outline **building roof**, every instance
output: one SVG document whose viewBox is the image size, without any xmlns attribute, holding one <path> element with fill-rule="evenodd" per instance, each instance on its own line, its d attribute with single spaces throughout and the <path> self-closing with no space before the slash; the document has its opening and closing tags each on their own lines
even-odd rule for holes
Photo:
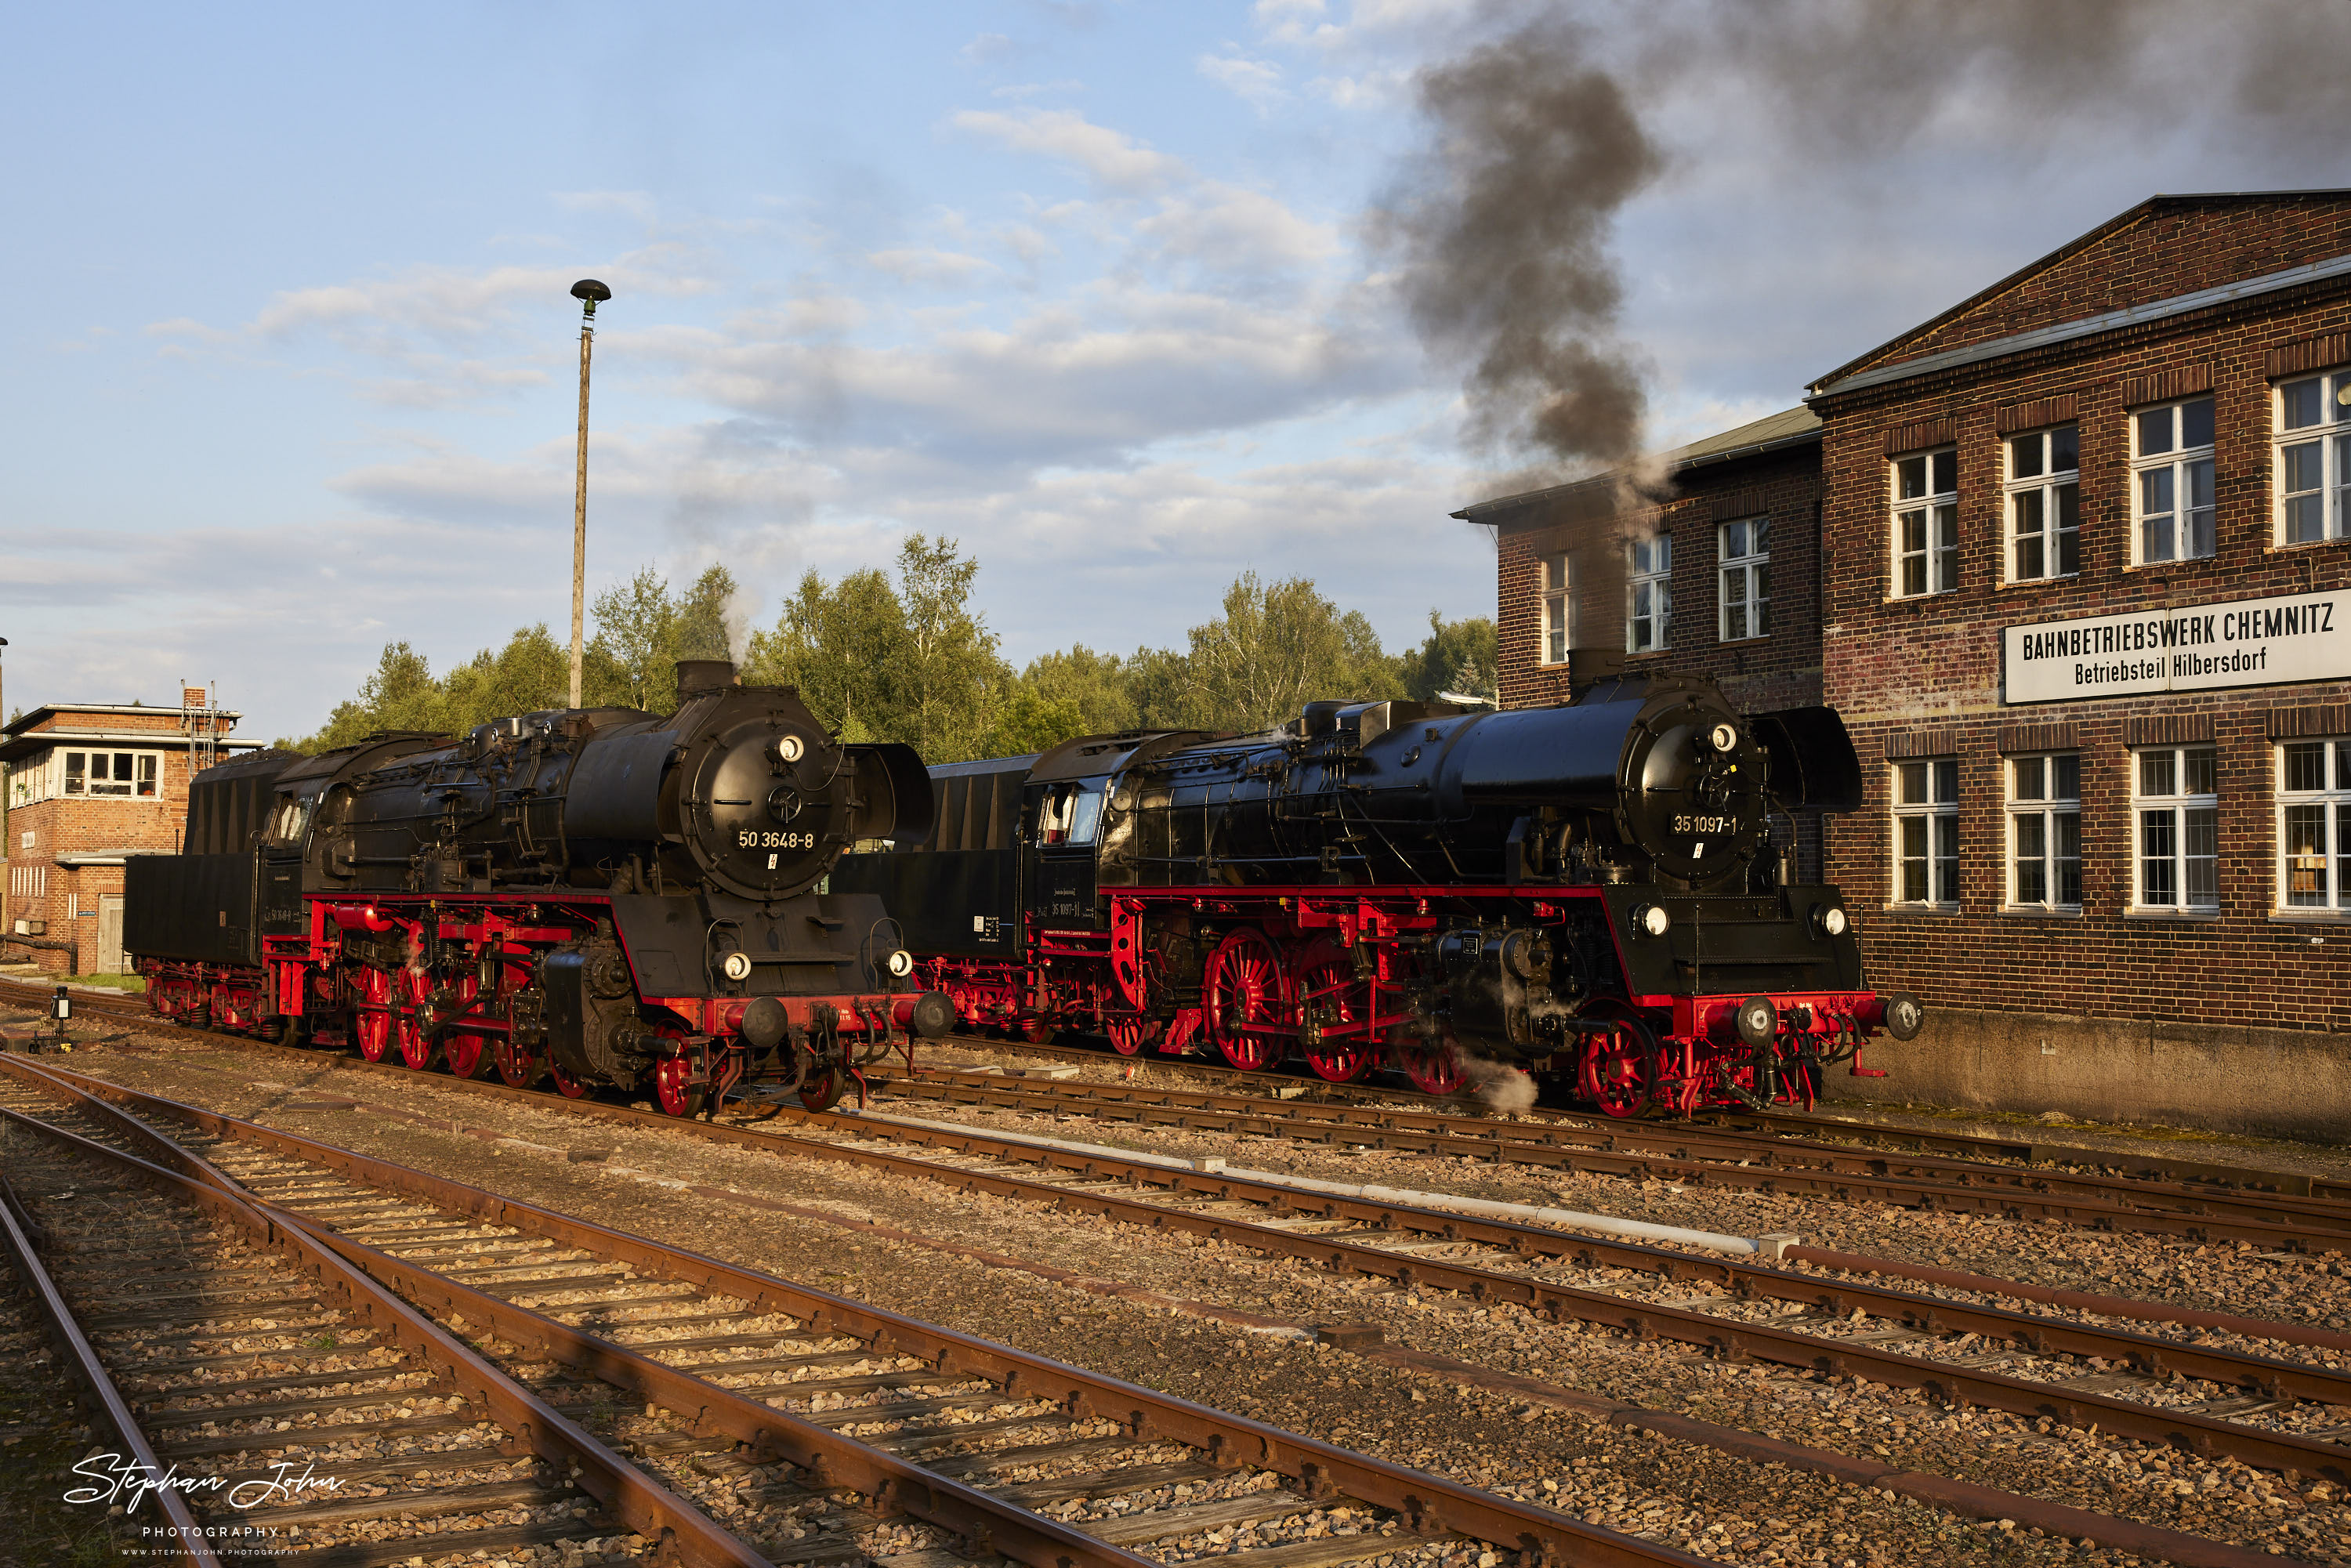
<svg viewBox="0 0 2351 1568">
<path fill-rule="evenodd" d="M 1820 441 L 1821 421 L 1809 407 L 1799 405 L 1654 455 L 1667 474 L 1678 475 L 1711 465 Z M 1481 523 L 1499 520 L 1494 514 L 1581 494 L 1612 482 L 1616 470 L 1608 470 L 1559 486 L 1478 502 L 1450 514 L 1457 518 Z"/>
<path fill-rule="evenodd" d="M 152 706 L 57 703 L 43 705 L 0 727 L 0 734 L 16 736 L 58 714 L 136 716 L 167 717 L 179 723 L 191 712 L 207 714 L 213 718 L 232 724 L 243 716 L 240 711 L 214 708 L 191 710 L 166 705 Z"/>
<path fill-rule="evenodd" d="M 2335 262 L 2324 262 L 2055 326 L 2040 329 L 1951 351 L 1858 370 L 1910 341 L 1962 317 L 2039 273 L 2156 214 L 2191 207 L 2298 200 L 2341 200 L 2351 197 L 2351 189 L 2321 188 L 2286 191 L 2155 194 L 1926 320 L 1838 366 L 1807 385 L 1807 400 L 2012 352 L 2045 341 L 2053 342 L 2267 291 L 2314 280 L 2314 267 L 2335 266 Z"/>
</svg>

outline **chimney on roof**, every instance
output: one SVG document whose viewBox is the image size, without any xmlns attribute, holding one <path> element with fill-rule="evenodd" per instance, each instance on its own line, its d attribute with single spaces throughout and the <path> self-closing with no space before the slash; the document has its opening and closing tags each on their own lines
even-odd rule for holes
<svg viewBox="0 0 2351 1568">
<path fill-rule="evenodd" d="M 189 709 L 203 709 L 208 707 L 208 698 L 205 687 L 183 687 L 183 707 Z"/>
</svg>

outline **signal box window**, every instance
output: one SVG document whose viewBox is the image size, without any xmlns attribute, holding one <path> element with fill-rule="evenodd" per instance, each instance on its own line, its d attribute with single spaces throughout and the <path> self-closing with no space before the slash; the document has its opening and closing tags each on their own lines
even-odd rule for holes
<svg viewBox="0 0 2351 1568">
<path fill-rule="evenodd" d="M 1956 758 L 1899 762 L 1895 767 L 1896 903 L 1922 905 L 1955 905 L 1959 900 L 1958 763 Z"/>
<path fill-rule="evenodd" d="M 1569 557 L 1563 552 L 1542 557 L 1540 563 L 1541 625 L 1543 664 L 1560 664 L 1568 662 L 1570 641 Z"/>
<path fill-rule="evenodd" d="M 2133 442 L 2133 480 L 2138 560 L 2144 564 L 2211 557 L 2215 552 L 2214 400 L 2208 396 L 2137 411 L 2131 417 Z"/>
<path fill-rule="evenodd" d="M 1897 458 L 1893 466 L 1895 580 L 1896 597 L 1908 597 L 1955 591 L 1958 585 L 1957 467 L 1955 448 Z"/>
<path fill-rule="evenodd" d="M 2279 542 L 2290 544 L 2344 538 L 2351 528 L 2351 371 L 2281 384 L 2277 389 L 2275 458 Z"/>
<path fill-rule="evenodd" d="M 2217 837 L 2217 752 L 2211 745 L 2143 750 L 2134 757 L 2137 873 L 2136 904 L 2144 909 L 2166 911 L 2214 911 L 2219 908 Z"/>
<path fill-rule="evenodd" d="M 157 793 L 156 757 L 152 754 L 123 752 L 86 752 L 70 750 L 64 753 L 63 794 L 69 796 L 153 798 Z"/>
<path fill-rule="evenodd" d="M 2011 905 L 2078 912 L 2082 900 L 2080 758 L 2075 753 L 2011 758 L 2010 761 Z"/>
<path fill-rule="evenodd" d="M 1720 639 L 1728 643 L 1770 635 L 1770 521 L 1766 517 L 1723 524 L 1719 536 Z"/>
<path fill-rule="evenodd" d="M 2281 907 L 2288 909 L 2351 909 L 2351 740 L 2288 742 L 2280 747 L 2278 791 Z"/>
<path fill-rule="evenodd" d="M 1672 542 L 1668 536 L 1653 539 L 1634 541 L 1628 545 L 1628 607 L 1626 648 L 1629 653 L 1652 652 L 1668 647 L 1670 642 Z"/>
<path fill-rule="evenodd" d="M 2068 425 L 2011 437 L 2007 444 L 2008 475 L 2006 484 L 2010 581 L 2023 581 L 2076 574 L 2079 570 L 2078 426 Z"/>
</svg>

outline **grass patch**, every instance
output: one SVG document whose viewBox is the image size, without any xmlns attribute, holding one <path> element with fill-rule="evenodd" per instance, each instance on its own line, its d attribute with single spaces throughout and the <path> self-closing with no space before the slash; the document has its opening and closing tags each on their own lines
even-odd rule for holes
<svg viewBox="0 0 2351 1568">
<path fill-rule="evenodd" d="M 114 989 L 134 994 L 143 994 L 147 988 L 146 977 L 139 975 L 107 974 L 103 975 L 81 975 L 66 977 L 63 983 L 77 986 Z"/>
</svg>

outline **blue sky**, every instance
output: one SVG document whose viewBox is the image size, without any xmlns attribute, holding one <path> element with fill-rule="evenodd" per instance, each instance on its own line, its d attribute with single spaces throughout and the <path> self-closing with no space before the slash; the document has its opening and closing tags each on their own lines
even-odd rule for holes
<svg viewBox="0 0 2351 1568">
<path fill-rule="evenodd" d="M 602 277 L 590 487 L 590 591 L 650 562 L 680 577 L 723 559 L 747 585 L 739 618 L 766 626 L 798 575 L 884 562 L 908 530 L 951 534 L 980 559 L 982 606 L 1015 663 L 1076 640 L 1117 650 L 1179 641 L 1238 570 L 1311 576 L 1401 647 L 1428 613 L 1491 613 L 1490 549 L 1447 515 L 1492 478 L 1458 443 L 1458 375 L 1423 357 L 1365 235 L 1365 218 L 1426 131 L 1413 114 L 1412 73 L 1509 26 L 1507 9 L 1441 0 L 1280 0 L 1189 4 L 1009 0 L 1006 4 L 19 7 L 0 71 L 0 121 L 13 152 L 0 352 L 0 583 L 7 702 L 168 700 L 181 679 L 214 681 L 259 736 L 310 730 L 398 636 L 444 667 L 531 621 L 567 621 L 577 277 Z M 1658 15 L 1702 25 L 1707 8 L 1593 5 L 1595 38 L 1635 77 L 1668 172 L 1622 214 L 1626 336 L 1650 371 L 1658 445 L 1785 407 L 1815 375 L 2155 191 L 2348 183 L 2324 116 L 2306 138 L 2221 94 L 2172 98 L 2165 111 L 2019 115 L 1997 85 L 1950 94 L 1902 135 L 1837 145 L 1728 62 L 1702 78 L 1654 65 Z M 2166 56 L 2176 84 L 2199 53 L 2185 37 Z"/>
</svg>

